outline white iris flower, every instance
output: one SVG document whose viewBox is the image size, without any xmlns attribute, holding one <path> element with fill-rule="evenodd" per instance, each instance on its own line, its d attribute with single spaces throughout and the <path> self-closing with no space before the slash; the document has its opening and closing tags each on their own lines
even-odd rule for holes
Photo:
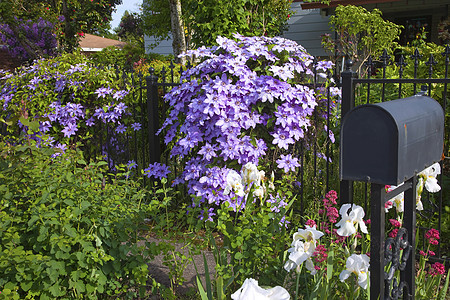
<svg viewBox="0 0 450 300">
<path fill-rule="evenodd" d="M 349 236 L 355 234 L 357 230 L 358 224 L 360 227 L 362 232 L 368 234 L 367 228 L 363 220 L 363 218 L 365 215 L 364 211 L 362 207 L 355 204 L 351 205 L 352 204 L 343 204 L 339 212 L 342 218 L 335 226 L 340 227 L 336 232 L 341 236 Z M 351 206 L 350 214 L 347 213 Z"/>
<path fill-rule="evenodd" d="M 352 272 L 358 277 L 358 285 L 367 290 L 369 274 L 368 268 L 369 270 L 370 260 L 368 256 L 364 254 L 360 255 L 353 254 L 347 258 L 346 265 L 346 269 L 341 272 L 339 277 L 342 282 L 349 277 Z"/>
<path fill-rule="evenodd" d="M 393 206 L 395 206 L 398 213 L 400 213 L 404 211 L 404 191 L 396 196 L 390 199 L 391 202 L 393 202 Z M 387 191 L 388 193 L 404 184 L 402 182 L 400 185 L 396 186 L 393 185 L 389 187 Z"/>
<path fill-rule="evenodd" d="M 313 262 L 311 258 L 316 248 L 316 243 L 318 239 L 324 235 L 321 231 L 316 230 L 316 226 L 311 227 L 306 224 L 305 229 L 299 229 L 298 232 L 294 233 L 293 238 L 292 247 L 288 249 L 289 255 L 288 261 L 284 265 L 285 270 L 289 272 L 292 268 L 297 268 L 297 273 L 300 269 L 300 267 L 303 262 L 307 262 L 305 264 L 306 268 L 310 271 L 312 275 L 315 275 L 317 271 L 314 267 Z"/>
<path fill-rule="evenodd" d="M 264 178 L 264 171 L 260 171 L 258 170 L 256 165 L 250 162 L 243 166 L 243 167 L 241 171 L 241 175 L 243 182 L 244 185 L 249 185 L 252 183 L 257 186 L 261 186 L 261 179 Z"/>
<path fill-rule="evenodd" d="M 441 170 L 440 165 L 439 163 L 435 163 L 418 174 L 424 181 L 426 190 L 429 192 L 434 193 L 439 192 L 441 188 L 438 183 L 437 178 L 436 180 L 437 175 L 441 174 Z"/>
<path fill-rule="evenodd" d="M 278 286 L 269 289 L 265 289 L 259 286 L 257 280 L 250 278 L 246 278 L 241 288 L 239 288 L 236 292 L 231 295 L 231 299 L 236 300 L 289 300 L 290 296 L 286 289 L 280 286 Z"/>
<path fill-rule="evenodd" d="M 243 196 L 245 195 L 244 190 L 244 188 L 242 184 L 242 179 L 240 175 L 235 171 L 234 170 L 230 170 L 227 175 L 226 180 L 226 186 L 224 190 L 224 194 L 226 195 L 230 193 L 230 191 L 232 191 L 238 196 Z"/>
</svg>

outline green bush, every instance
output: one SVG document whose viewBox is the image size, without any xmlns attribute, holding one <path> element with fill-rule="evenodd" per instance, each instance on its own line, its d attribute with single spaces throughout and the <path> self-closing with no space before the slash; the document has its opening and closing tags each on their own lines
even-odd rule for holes
<svg viewBox="0 0 450 300">
<path fill-rule="evenodd" d="M 159 247 L 154 244 L 136 243 L 141 239 L 139 234 L 143 229 L 144 219 L 150 212 L 153 206 L 142 202 L 148 193 L 139 187 L 137 183 L 128 180 L 129 172 L 121 172 L 110 178 L 104 176 L 106 162 L 101 161 L 88 163 L 83 159 L 80 151 L 67 151 L 62 155 L 51 148 L 43 147 L 38 149 L 32 140 L 14 145 L 0 140 L 0 274 L 0 299 L 68 299 L 81 298 L 96 299 L 111 296 L 132 298 L 145 293 L 148 276 L 148 267 L 146 262 L 159 252 Z"/>
</svg>

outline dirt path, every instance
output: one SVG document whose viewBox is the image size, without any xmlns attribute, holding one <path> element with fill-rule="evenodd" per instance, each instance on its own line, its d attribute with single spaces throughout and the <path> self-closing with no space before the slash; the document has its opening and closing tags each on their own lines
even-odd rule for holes
<svg viewBox="0 0 450 300">
<path fill-rule="evenodd" d="M 194 263 L 188 262 L 186 265 L 183 273 L 183 277 L 185 280 L 182 285 L 175 287 L 176 294 L 180 296 L 188 294 L 192 294 L 192 289 L 197 290 L 196 279 L 197 272 L 196 271 L 194 265 L 196 266 L 203 284 L 205 285 L 205 270 L 203 254 L 200 254 L 191 256 Z M 171 287 L 170 276 L 170 268 L 164 264 L 164 255 L 159 255 L 149 263 L 148 262 L 150 275 L 159 283 L 169 288 Z M 214 254 L 210 251 L 205 250 L 201 253 L 204 253 L 207 261 L 210 277 L 213 278 L 215 274 L 214 266 L 215 266 Z M 174 243 L 175 248 L 174 252 L 178 252 L 184 255 L 188 258 L 190 257 L 188 246 L 183 243 Z M 148 241 L 158 243 L 164 241 L 163 239 L 149 236 Z M 159 298 L 150 298 L 154 300 Z"/>
</svg>

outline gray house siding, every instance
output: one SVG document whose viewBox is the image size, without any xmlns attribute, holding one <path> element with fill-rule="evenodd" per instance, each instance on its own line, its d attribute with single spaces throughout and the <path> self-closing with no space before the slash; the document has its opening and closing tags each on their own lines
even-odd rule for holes
<svg viewBox="0 0 450 300">
<path fill-rule="evenodd" d="M 316 56 L 329 56 L 321 46 L 321 35 L 327 33 L 331 34 L 328 23 L 329 17 L 320 15 L 320 9 L 302 10 L 300 3 L 292 3 L 291 8 L 294 12 L 294 13 L 288 21 L 288 30 L 283 33 L 283 37 L 293 40 L 304 47 L 309 54 Z"/>
<path fill-rule="evenodd" d="M 145 46 L 145 50 L 146 54 L 151 53 L 156 53 L 166 55 L 173 54 L 172 44 L 172 40 L 171 36 L 168 40 L 164 40 L 159 43 L 156 47 L 152 48 L 151 49 L 151 45 L 155 43 L 155 38 L 152 36 L 145 36 L 144 39 Z"/>
</svg>

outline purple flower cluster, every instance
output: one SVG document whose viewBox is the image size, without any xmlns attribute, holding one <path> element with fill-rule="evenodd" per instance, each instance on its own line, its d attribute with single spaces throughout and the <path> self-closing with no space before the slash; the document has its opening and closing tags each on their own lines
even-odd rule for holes
<svg viewBox="0 0 450 300">
<path fill-rule="evenodd" d="M 278 148 L 288 150 L 304 137 L 311 123 L 310 118 L 317 105 L 317 91 L 295 81 L 296 78 L 312 78 L 314 71 L 313 57 L 308 54 L 303 47 L 293 41 L 278 37 L 246 37 L 235 33 L 234 39 L 218 37 L 217 46 L 189 51 L 185 54 L 203 58 L 200 63 L 182 75 L 183 83 L 165 96 L 165 100 L 171 105 L 171 110 L 160 131 L 165 131 L 165 144 L 175 142 L 175 146 L 171 149 L 171 156 L 188 157 L 187 162 L 180 178 L 176 182 L 188 182 L 189 193 L 201 198 L 201 203 L 230 201 L 230 195 L 224 195 L 225 179 L 231 169 L 226 165 L 235 164 L 244 165 L 249 162 L 256 164 L 271 150 Z M 292 170 L 299 166 L 297 158 L 285 154 L 278 162 L 278 166 L 286 171 Z M 322 62 L 315 67 L 325 72 L 332 67 L 332 62 Z"/>
<path fill-rule="evenodd" d="M 57 40 L 55 34 L 53 33 L 54 29 L 54 25 L 50 22 L 41 18 L 36 23 L 30 20 L 26 21 L 15 18 L 18 25 L 16 29 L 38 47 L 42 49 L 43 53 L 50 56 L 56 55 Z M 31 58 L 30 52 L 34 49 L 26 49 L 14 33 L 10 26 L 11 25 L 3 24 L 0 27 L 0 40 L 7 45 L 9 51 L 12 56 L 27 60 Z"/>
<path fill-rule="evenodd" d="M 144 175 L 145 175 L 149 178 L 150 178 L 152 177 L 160 179 L 168 177 L 167 176 L 170 172 L 167 166 L 163 164 L 159 163 L 155 162 L 157 163 L 150 164 L 148 168 L 144 169 Z"/>
</svg>

